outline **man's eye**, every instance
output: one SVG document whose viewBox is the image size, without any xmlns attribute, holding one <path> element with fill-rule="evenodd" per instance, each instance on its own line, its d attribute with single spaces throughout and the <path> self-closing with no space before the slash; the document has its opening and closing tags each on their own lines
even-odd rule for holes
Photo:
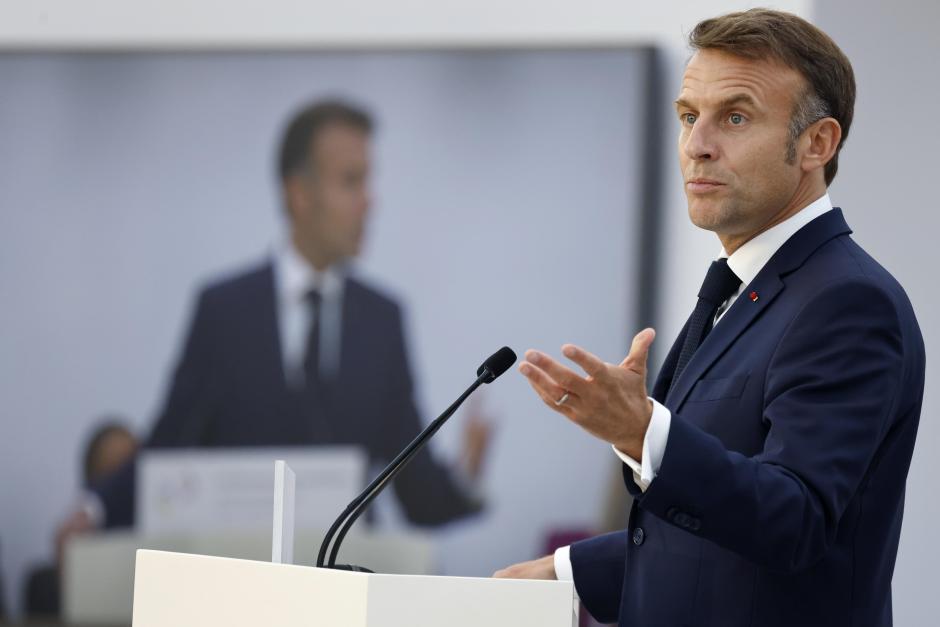
<svg viewBox="0 0 940 627">
<path fill-rule="evenodd" d="M 696 115 L 691 113 L 685 113 L 680 116 L 683 123 L 690 125 L 694 123 L 696 119 Z"/>
<path fill-rule="evenodd" d="M 738 125 L 743 124 L 745 120 L 744 116 L 736 113 L 729 116 L 729 122 L 733 125 Z"/>
</svg>

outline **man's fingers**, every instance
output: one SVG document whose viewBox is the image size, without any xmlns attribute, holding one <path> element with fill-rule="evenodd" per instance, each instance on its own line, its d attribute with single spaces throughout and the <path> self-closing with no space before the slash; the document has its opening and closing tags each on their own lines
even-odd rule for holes
<svg viewBox="0 0 940 627">
<path fill-rule="evenodd" d="M 589 375 L 596 378 L 606 372 L 607 364 L 601 359 L 587 351 L 575 345 L 567 344 L 562 347 L 562 351 L 565 356 L 576 363 Z"/>
<path fill-rule="evenodd" d="M 545 354 L 534 350 L 527 350 L 525 356 L 525 360 L 543 371 L 566 392 L 571 392 L 583 394 L 586 382 L 584 378 Z"/>
<path fill-rule="evenodd" d="M 554 567 L 554 557 L 551 555 L 538 559 L 513 565 L 495 572 L 493 577 L 498 578 L 531 579 L 551 580 L 558 579 Z"/>
<path fill-rule="evenodd" d="M 620 365 L 626 367 L 639 373 L 645 372 L 650 348 L 655 338 L 655 330 L 651 328 L 647 328 L 640 332 L 634 337 L 629 354 Z"/>
<path fill-rule="evenodd" d="M 569 412 L 577 399 L 576 395 L 559 385 L 542 370 L 530 363 L 524 361 L 519 367 L 520 372 L 526 377 L 529 383 L 546 405 L 564 414 L 570 418 Z M 558 403 L 562 398 L 566 398 L 564 403 Z"/>
</svg>

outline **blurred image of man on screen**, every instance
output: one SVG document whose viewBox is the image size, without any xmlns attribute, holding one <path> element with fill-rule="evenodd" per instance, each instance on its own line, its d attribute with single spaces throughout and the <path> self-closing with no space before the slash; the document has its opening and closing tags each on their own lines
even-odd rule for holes
<svg viewBox="0 0 940 627">
<path fill-rule="evenodd" d="M 286 241 L 262 264 L 211 284 L 199 294 L 195 311 L 163 408 L 145 447 L 217 447 L 352 444 L 362 446 L 375 463 L 389 462 L 420 430 L 400 309 L 393 300 L 352 276 L 347 263 L 360 253 L 370 207 L 370 144 L 374 122 L 364 110 L 340 100 L 315 102 L 299 111 L 288 124 L 281 143 L 277 173 L 290 234 Z M 472 485 L 480 473 L 490 429 L 479 417 L 468 420 L 461 463 L 446 469 L 426 450 L 415 457 L 393 485 L 406 517 L 415 524 L 438 525 L 479 512 L 483 504 Z M 95 495 L 63 525 L 61 537 L 99 525 L 118 526 L 133 524 L 135 464 L 129 464 L 94 488 Z"/>
<path fill-rule="evenodd" d="M 855 83 L 850 61 L 827 35 L 795 15 L 758 9 L 702 21 L 690 32 L 691 56 L 675 105 L 679 127 L 679 157 L 692 223 L 717 234 L 723 252 L 708 270 L 694 310 L 676 339 L 648 397 L 647 357 L 654 330 L 640 331 L 622 364 L 607 364 L 580 347 L 565 344 L 561 352 L 584 372 L 577 372 L 544 353 L 530 350 L 519 368 L 545 404 L 611 445 L 623 464 L 625 486 L 634 498 L 627 529 L 560 548 L 555 554 L 500 570 L 499 577 L 572 579 L 583 603 L 596 619 L 626 627 L 700 625 L 781 627 L 886 626 L 892 625 L 891 581 L 899 542 L 906 481 L 917 432 L 924 388 L 925 348 L 910 302 L 897 281 L 853 240 L 841 209 L 832 207 L 828 193 L 853 117 Z"/>
</svg>

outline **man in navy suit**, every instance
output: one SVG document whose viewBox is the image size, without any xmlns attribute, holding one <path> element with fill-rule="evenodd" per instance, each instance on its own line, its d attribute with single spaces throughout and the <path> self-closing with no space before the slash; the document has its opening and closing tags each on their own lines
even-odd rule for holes
<svg viewBox="0 0 940 627">
<path fill-rule="evenodd" d="M 387 463 L 420 432 L 400 309 L 393 300 L 349 275 L 348 262 L 360 252 L 370 202 L 369 183 L 371 119 L 364 111 L 341 101 L 321 101 L 304 108 L 289 122 L 281 146 L 278 169 L 290 238 L 260 265 L 214 283 L 200 293 L 184 348 L 161 413 L 146 444 L 148 448 L 207 446 L 215 447 L 350 444 L 363 446 L 373 462 Z M 463 466 L 448 469 L 434 459 L 427 448 L 416 456 L 393 484 L 405 515 L 415 524 L 438 525 L 478 512 L 483 504 L 472 489 L 487 444 L 488 426 L 476 418 L 466 427 Z M 93 488 L 97 498 L 90 498 L 60 532 L 60 543 L 72 533 L 102 524 L 109 527 L 133 524 L 134 463 Z"/>
<path fill-rule="evenodd" d="M 909 299 L 892 276 L 853 241 L 841 210 L 832 208 L 827 191 L 851 122 L 855 91 L 852 66 L 828 36 L 795 15 L 753 9 L 701 22 L 689 36 L 694 53 L 687 66 L 676 106 L 680 127 L 679 156 L 692 223 L 716 233 L 724 249 L 707 273 L 696 307 L 672 348 L 648 398 L 645 366 L 654 331 L 640 331 L 622 364 L 607 364 L 578 346 L 565 345 L 561 352 L 584 370 L 584 377 L 540 351 L 528 351 L 520 369 L 545 403 L 609 444 L 623 461 L 625 484 L 634 499 L 627 529 L 572 545 L 544 558 L 504 569 L 497 577 L 572 578 L 583 603 L 598 620 L 633 627 L 721 626 L 886 626 L 892 623 L 891 580 L 898 546 L 906 481 L 919 419 L 924 383 L 924 345 Z"/>
</svg>

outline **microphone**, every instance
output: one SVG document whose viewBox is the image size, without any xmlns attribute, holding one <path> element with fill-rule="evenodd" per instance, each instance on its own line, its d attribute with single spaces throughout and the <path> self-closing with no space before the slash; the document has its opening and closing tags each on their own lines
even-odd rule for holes
<svg viewBox="0 0 940 627">
<path fill-rule="evenodd" d="M 334 522 L 328 531 L 320 547 L 316 563 L 316 567 L 363 572 L 373 572 L 365 568 L 352 565 L 337 565 L 336 560 L 340 546 L 350 528 L 370 503 L 407 464 L 427 442 L 456 411 L 465 400 L 482 384 L 489 384 L 509 369 L 516 360 L 516 354 L 508 347 L 504 346 L 484 361 L 477 370 L 477 379 L 458 399 L 430 424 L 351 502 Z M 326 559 L 329 551 L 329 560 Z"/>
<path fill-rule="evenodd" d="M 486 373 L 486 377 L 483 382 L 488 384 L 503 374 L 516 360 L 516 354 L 508 347 L 504 346 L 484 361 L 478 369 L 476 373 L 478 377 L 482 376 Z"/>
</svg>

